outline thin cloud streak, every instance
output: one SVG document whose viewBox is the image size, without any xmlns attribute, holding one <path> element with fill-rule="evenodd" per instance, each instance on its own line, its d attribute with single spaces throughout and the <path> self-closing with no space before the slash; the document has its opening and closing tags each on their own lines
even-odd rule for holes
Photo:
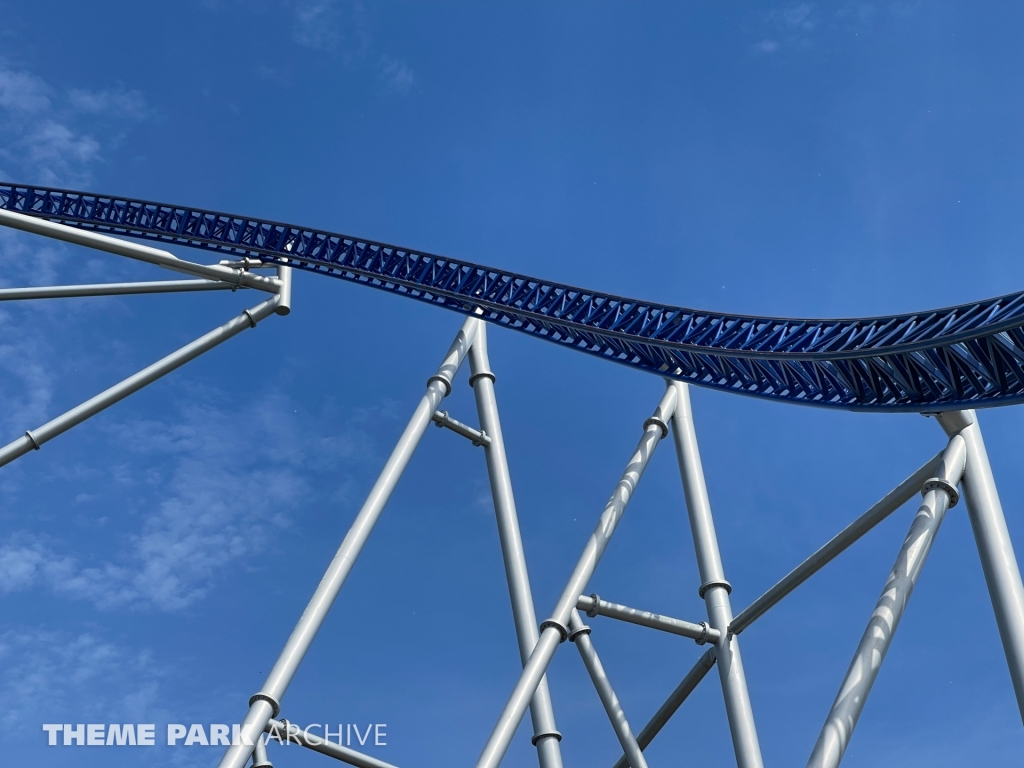
<svg viewBox="0 0 1024 768">
<path fill-rule="evenodd" d="M 0 174 L 6 177 L 14 170 L 20 177 L 53 185 L 84 185 L 91 179 L 91 167 L 102 159 L 103 144 L 94 135 L 95 130 L 102 128 L 108 146 L 116 145 L 124 133 L 126 124 L 146 119 L 151 112 L 142 93 L 120 87 L 95 90 L 73 89 L 63 94 L 32 73 L 0 67 L 0 165 Z"/>
</svg>

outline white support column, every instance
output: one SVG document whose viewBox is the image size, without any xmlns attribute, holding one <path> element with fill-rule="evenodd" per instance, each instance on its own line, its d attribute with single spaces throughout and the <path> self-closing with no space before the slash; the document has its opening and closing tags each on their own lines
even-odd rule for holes
<svg viewBox="0 0 1024 768">
<path fill-rule="evenodd" d="M 967 460 L 962 482 L 967 509 L 975 537 L 1020 713 L 1024 721 L 1024 587 L 977 417 L 973 410 L 939 413 L 936 418 L 948 435 L 960 434 L 967 444 Z"/>
<path fill-rule="evenodd" d="M 676 408 L 672 419 L 672 428 L 702 584 L 698 592 L 706 603 L 710 625 L 721 633 L 716 648 L 719 670 L 738 768 L 764 768 L 737 637 L 729 634 L 728 629 L 733 618 L 730 600 L 731 585 L 726 580 L 720 554 L 693 421 L 688 386 L 680 382 L 672 382 L 678 395 Z"/>
<path fill-rule="evenodd" d="M 487 345 L 486 324 L 481 320 L 475 320 L 476 332 L 469 356 L 471 385 L 474 389 L 481 429 L 488 440 L 482 442 L 485 452 L 500 541 L 522 664 L 526 665 L 539 639 L 538 625 L 504 443 L 494 387 L 495 377 L 490 367 Z M 562 737 L 556 726 L 548 682 L 543 676 L 532 699 L 530 708 L 534 734 L 532 740 L 537 749 L 540 768 L 563 768 L 559 744 Z"/>
</svg>

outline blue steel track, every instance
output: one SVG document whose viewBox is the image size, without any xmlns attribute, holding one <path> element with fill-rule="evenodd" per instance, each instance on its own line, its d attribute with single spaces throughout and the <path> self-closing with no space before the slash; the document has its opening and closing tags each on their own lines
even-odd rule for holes
<svg viewBox="0 0 1024 768">
<path fill-rule="evenodd" d="M 855 410 L 928 412 L 1024 402 L 1024 292 L 953 307 L 905 315 L 859 319 L 785 319 L 722 314 L 650 303 L 596 292 L 383 243 L 315 229 L 180 206 L 68 190 L 0 183 L 1 208 L 85 229 L 274 262 L 395 293 L 463 313 L 482 311 L 485 320 L 651 373 L 725 391 L 802 404 Z"/>
</svg>

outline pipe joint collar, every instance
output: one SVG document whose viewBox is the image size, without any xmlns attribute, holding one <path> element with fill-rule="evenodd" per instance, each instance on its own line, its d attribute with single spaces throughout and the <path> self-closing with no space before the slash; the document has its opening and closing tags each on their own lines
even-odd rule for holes
<svg viewBox="0 0 1024 768">
<path fill-rule="evenodd" d="M 438 374 L 436 374 L 427 379 L 427 386 L 436 381 L 442 383 L 445 389 L 444 397 L 446 397 L 451 394 L 452 388 L 450 380 L 445 376 Z"/>
<path fill-rule="evenodd" d="M 650 426 L 655 425 L 659 427 L 662 433 L 661 436 L 661 440 L 668 436 L 669 430 L 666 422 L 656 416 L 652 416 L 645 421 L 643 425 L 645 432 Z"/>
<path fill-rule="evenodd" d="M 541 623 L 539 629 L 541 635 L 548 628 L 554 628 L 560 633 L 560 643 L 565 642 L 568 637 L 568 631 L 566 627 L 560 623 L 552 619 L 548 619 Z"/>
<path fill-rule="evenodd" d="M 249 703 L 250 708 L 255 702 L 262 700 L 268 702 L 272 708 L 272 718 L 276 719 L 280 712 L 280 705 L 274 698 L 264 693 L 260 692 L 255 694 L 250 698 Z"/>
<path fill-rule="evenodd" d="M 959 493 L 955 486 L 943 478 L 933 477 L 924 482 L 921 493 L 923 495 L 933 490 L 941 490 L 945 492 L 949 498 L 949 508 L 955 507 L 959 500 Z"/>
<path fill-rule="evenodd" d="M 531 742 L 533 746 L 537 745 L 540 740 L 547 738 L 555 738 L 559 743 L 562 739 L 562 734 L 556 730 L 536 734 L 532 737 Z"/>
<path fill-rule="evenodd" d="M 731 584 L 728 582 L 723 580 L 721 581 L 710 581 L 701 585 L 698 591 L 699 597 L 703 600 L 707 590 L 713 587 L 721 587 L 726 590 L 727 594 L 731 594 L 732 588 Z"/>
<path fill-rule="evenodd" d="M 587 625 L 581 625 L 576 629 L 571 631 L 568 636 L 568 640 L 571 642 L 575 642 L 578 636 L 586 634 L 587 635 L 591 634 L 591 628 Z"/>
<path fill-rule="evenodd" d="M 490 371 L 480 371 L 470 376 L 469 380 L 469 384 L 471 387 L 475 386 L 476 381 L 481 378 L 489 378 L 493 384 L 496 380 L 495 375 Z"/>
<path fill-rule="evenodd" d="M 707 622 L 703 621 L 699 623 L 702 629 L 701 635 L 697 638 L 695 638 L 696 645 L 703 645 L 707 643 L 708 638 L 709 626 Z"/>
</svg>

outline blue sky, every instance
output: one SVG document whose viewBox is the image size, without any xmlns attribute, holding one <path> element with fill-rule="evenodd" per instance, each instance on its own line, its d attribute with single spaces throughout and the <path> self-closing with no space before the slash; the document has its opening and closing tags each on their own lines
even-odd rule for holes
<svg viewBox="0 0 1024 768">
<path fill-rule="evenodd" d="M 0 178 L 178 202 L 321 227 L 626 295 L 709 309 L 792 316 L 859 316 L 925 309 L 1011 292 L 1024 287 L 1024 83 L 1023 12 L 1012 3 L 769 4 L 730 9 L 693 4 L 358 4 L 341 0 L 63 3 L 0 3 Z M 42 722 L 157 722 L 236 723 L 271 665 L 462 319 L 441 310 L 312 275 L 297 275 L 293 314 L 274 318 L 0 472 L 0 696 L 10 711 L 0 741 L 12 766 L 213 766 L 218 748 L 46 748 Z M 387 723 L 388 744 L 372 753 L 402 766 L 472 765 L 516 678 L 518 658 L 481 452 L 455 436 L 431 428 L 283 704 L 293 721 Z M 836 413 L 695 390 L 695 417 L 735 609 L 744 606 L 944 445 L 941 429 L 921 416 Z M 1019 765 L 1024 736 L 963 505 L 949 514 L 845 759 L 846 766 Z M 550 611 L 662 388 L 659 380 L 495 328 L 490 347 L 539 617 Z M 12 440 L 257 302 L 252 293 L 80 300 L 0 307 L 0 440 Z M 805 762 L 914 512 L 908 505 L 741 636 L 766 765 Z M 602 597 L 693 620 L 704 618 L 675 459 L 663 443 L 592 584 Z M 593 638 L 635 728 L 643 724 L 701 652 L 689 641 L 595 618 Z M 561 648 L 549 675 L 567 766 L 611 765 L 620 752 L 574 648 Z M 94 253 L 0 231 L 3 285 L 160 278 L 158 271 Z M 734 764 L 716 675 L 710 675 L 648 751 L 651 764 Z M 1020 409 L 981 414 L 1012 537 L 1024 549 Z M 477 422 L 464 374 L 446 406 L 458 419 Z M 505 764 L 528 765 L 535 759 L 523 729 Z M 291 747 L 274 762 L 302 767 L 327 760 Z"/>
</svg>

